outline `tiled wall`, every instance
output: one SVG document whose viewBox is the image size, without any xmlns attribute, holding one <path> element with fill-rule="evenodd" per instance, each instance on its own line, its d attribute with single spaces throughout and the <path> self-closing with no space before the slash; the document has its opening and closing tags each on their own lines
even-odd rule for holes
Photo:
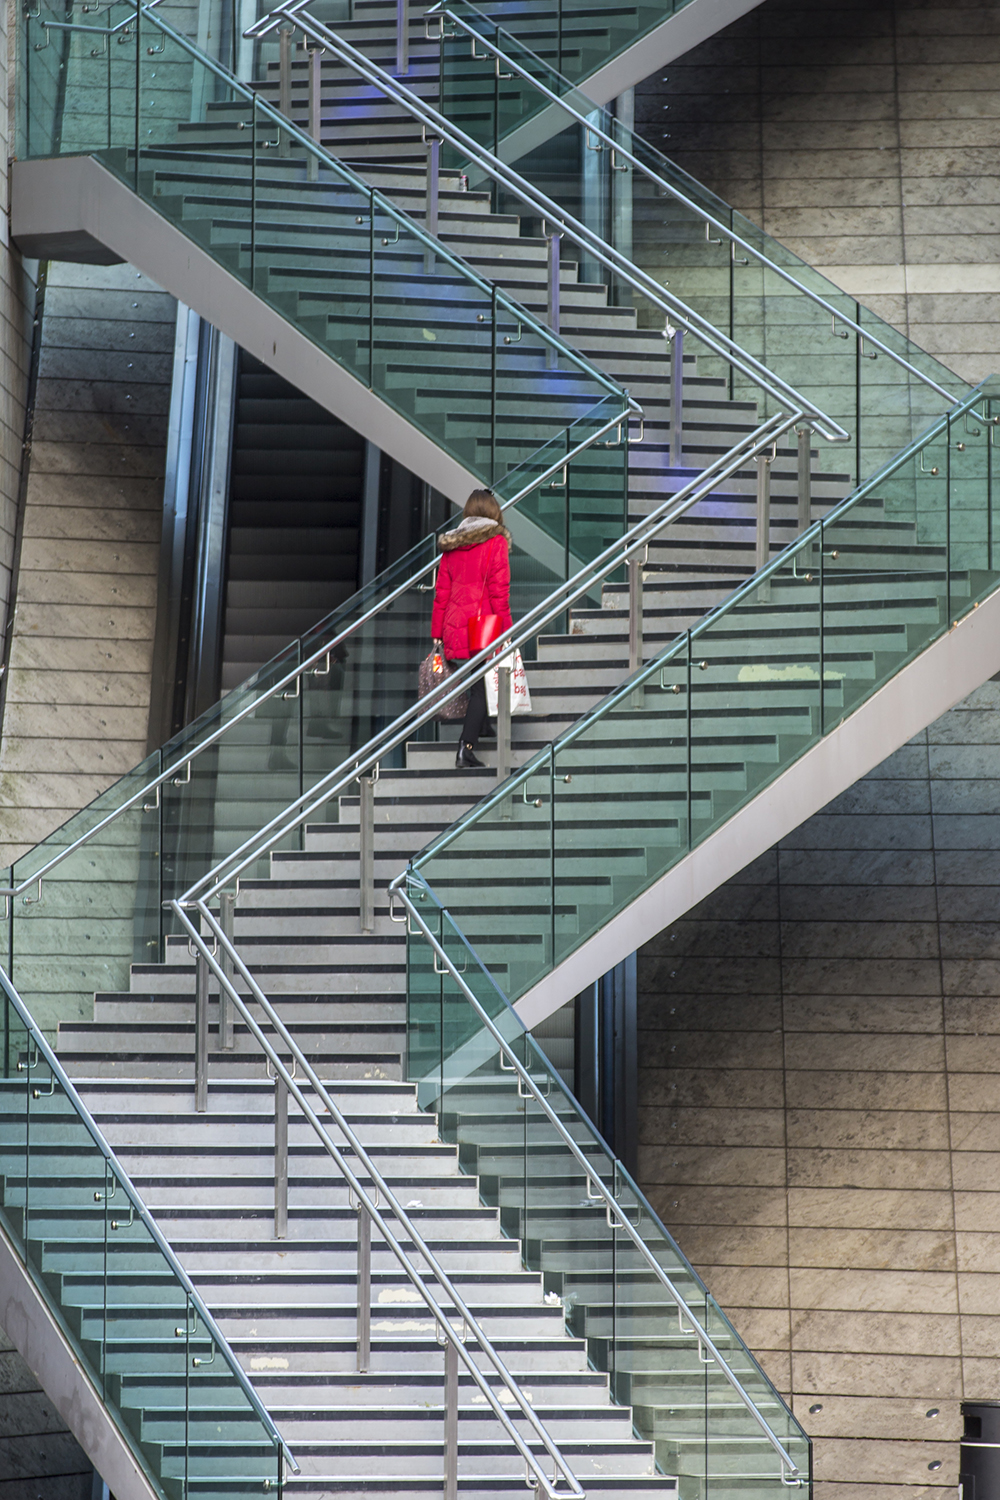
<svg viewBox="0 0 1000 1500">
<path fill-rule="evenodd" d="M 1000 5 L 992 0 L 766 0 L 754 11 L 640 86 L 636 92 L 636 124 L 649 140 L 790 248 L 967 379 L 976 380 L 1000 368 L 1000 172 L 997 144 L 1000 131 Z"/>
<path fill-rule="evenodd" d="M 960 1400 L 1000 1396 L 1000 682 L 992 681 L 640 951 L 640 1179 L 664 1219 L 814 1436 L 820 1500 L 891 1500 L 957 1485 Z"/>
<path fill-rule="evenodd" d="M 94 1477 L 92 1467 L 47 1395 L 42 1391 L 37 1380 L 2 1328 L 0 1328 L 0 1491 L 6 1500 L 92 1500 Z"/>
<path fill-rule="evenodd" d="M 0 756 L 0 867 L 10 863 L 143 758 L 146 748 L 168 410 L 175 329 L 175 302 L 134 268 L 52 264 L 48 274 L 18 587 Z"/>
<path fill-rule="evenodd" d="M 9 165 L 0 170 L 0 666 L 6 659 L 6 629 L 11 598 L 19 490 L 25 429 L 25 408 L 31 351 L 35 264 L 26 267 L 9 242 Z M 18 9 L 12 2 L 0 5 L 0 97 L 7 101 L 14 68 L 13 20 Z M 7 164 L 13 152 L 11 110 L 0 109 L 0 163 Z"/>
</svg>

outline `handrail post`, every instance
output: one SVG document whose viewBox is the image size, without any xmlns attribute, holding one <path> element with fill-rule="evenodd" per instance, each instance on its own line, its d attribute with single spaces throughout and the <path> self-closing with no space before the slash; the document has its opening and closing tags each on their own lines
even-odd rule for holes
<svg viewBox="0 0 1000 1500">
<path fill-rule="evenodd" d="M 308 110 L 309 116 L 308 135 L 319 145 L 321 144 L 322 122 L 322 59 L 325 49 L 319 46 L 307 47 L 309 88 L 308 97 Z M 308 181 L 317 181 L 319 173 L 319 156 L 309 152 L 307 174 Z"/>
<path fill-rule="evenodd" d="M 375 868 L 375 833 L 374 812 L 376 775 L 358 777 L 359 795 L 359 912 L 360 928 L 363 933 L 370 933 L 374 930 Z"/>
<path fill-rule="evenodd" d="M 774 455 L 762 454 L 756 458 L 757 472 L 756 517 L 756 543 L 755 572 L 767 565 L 770 559 L 771 479 L 771 467 Z M 769 603 L 771 596 L 771 585 L 769 581 L 760 584 L 759 597 L 762 603 Z"/>
<path fill-rule="evenodd" d="M 677 468 L 683 467 L 683 364 L 684 330 L 679 328 L 673 332 L 671 355 L 670 456 L 670 467 Z"/>
<path fill-rule="evenodd" d="M 409 70 L 409 5 L 408 0 L 397 0 L 396 17 L 397 38 L 396 55 L 396 67 L 397 75 L 401 76 L 407 74 Z"/>
<path fill-rule="evenodd" d="M 195 979 L 195 1112 L 206 1112 L 208 1100 L 208 1048 L 209 970 L 208 961 L 199 950 L 196 958 Z"/>
<path fill-rule="evenodd" d="M 440 138 L 432 137 L 426 140 L 427 152 L 426 205 L 425 224 L 428 233 L 436 238 L 438 234 L 439 205 L 440 154 L 441 142 Z M 425 251 L 424 269 L 430 275 L 435 269 L 435 252 L 433 246 L 426 246 Z"/>
<path fill-rule="evenodd" d="M 282 26 L 279 31 L 279 111 L 287 118 L 291 118 L 292 108 L 292 42 L 293 34 L 290 26 Z M 279 153 L 280 157 L 288 157 L 290 153 L 290 138 L 286 130 L 279 131 L 280 142 Z"/>
<path fill-rule="evenodd" d="M 234 1048 L 234 1033 L 233 1010 L 225 983 L 220 985 L 219 1002 L 219 1048 L 227 1050 Z M 236 892 L 223 892 L 220 896 L 220 926 L 228 944 L 232 944 L 234 937 L 234 917 L 236 898 Z M 228 947 L 223 943 L 221 956 L 223 973 L 226 980 L 233 982 L 233 961 Z"/>
<path fill-rule="evenodd" d="M 367 1373 L 370 1361 L 371 1291 L 371 1219 L 366 1207 L 360 1201 L 357 1206 L 358 1221 L 357 1240 L 357 1353 L 356 1364 L 358 1373 Z"/>
<path fill-rule="evenodd" d="M 641 667 L 643 659 L 643 569 L 645 558 L 637 554 L 629 559 L 627 564 L 629 609 L 628 630 L 628 670 L 629 676 Z M 632 705 L 635 709 L 644 707 L 644 689 L 639 687 L 632 696 Z"/>
<path fill-rule="evenodd" d="M 498 695 L 496 720 L 497 732 L 497 761 L 496 772 L 498 784 L 506 780 L 511 773 L 511 698 L 512 670 L 510 664 L 500 663 L 498 670 Z M 504 804 L 503 816 L 507 818 L 511 817 L 510 806 L 511 799 L 507 798 Z"/>
<path fill-rule="evenodd" d="M 288 1156 L 288 1090 L 283 1078 L 275 1074 L 274 1119 L 274 1238 L 281 1239 L 287 1238 L 288 1214 L 289 1161 Z"/>
<path fill-rule="evenodd" d="M 771 494 L 771 469 L 772 457 L 762 454 L 756 458 L 757 474 L 756 503 L 756 541 L 755 570 L 758 571 L 767 565 L 770 559 L 770 516 Z"/>
<path fill-rule="evenodd" d="M 444 1402 L 444 1500 L 458 1500 L 458 1352 L 453 1340 L 445 1338 Z"/>
<path fill-rule="evenodd" d="M 796 431 L 798 442 L 797 461 L 797 490 L 798 498 L 797 521 L 797 532 L 802 533 L 811 526 L 811 448 L 812 430 L 807 427 L 798 427 Z"/>
<path fill-rule="evenodd" d="M 560 293 L 561 233 L 553 230 L 547 235 L 547 320 L 549 328 L 558 338 L 560 330 Z M 548 368 L 553 369 L 558 367 L 559 352 L 554 345 L 549 345 L 547 361 Z"/>
</svg>

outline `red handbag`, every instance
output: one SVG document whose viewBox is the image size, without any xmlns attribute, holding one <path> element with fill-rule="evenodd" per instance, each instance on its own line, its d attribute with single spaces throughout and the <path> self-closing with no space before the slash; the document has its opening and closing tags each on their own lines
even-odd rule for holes
<svg viewBox="0 0 1000 1500">
<path fill-rule="evenodd" d="M 503 624 L 500 616 L 496 614 L 482 614 L 482 606 L 486 593 L 487 582 L 485 578 L 480 602 L 479 613 L 470 617 L 467 623 L 468 641 L 471 655 L 476 655 L 497 640 L 503 632 Z"/>
</svg>

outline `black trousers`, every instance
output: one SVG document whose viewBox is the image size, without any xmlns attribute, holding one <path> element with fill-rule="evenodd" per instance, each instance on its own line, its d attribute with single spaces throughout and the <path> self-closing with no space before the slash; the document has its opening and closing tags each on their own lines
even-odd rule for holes
<svg viewBox="0 0 1000 1500">
<path fill-rule="evenodd" d="M 480 678 L 469 688 L 469 700 L 461 735 L 461 741 L 475 748 L 487 717 L 486 695 L 484 678 Z M 467 664 L 462 660 L 449 660 L 449 665 L 454 671 Z"/>
</svg>

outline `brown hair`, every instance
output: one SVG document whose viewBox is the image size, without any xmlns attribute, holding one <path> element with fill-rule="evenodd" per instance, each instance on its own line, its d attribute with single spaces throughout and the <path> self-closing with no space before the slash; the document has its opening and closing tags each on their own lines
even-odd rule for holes
<svg viewBox="0 0 1000 1500">
<path fill-rule="evenodd" d="M 481 517 L 502 524 L 502 514 L 500 506 L 492 492 L 487 489 L 477 489 L 471 493 L 465 505 L 463 513 L 463 517 Z"/>
</svg>

